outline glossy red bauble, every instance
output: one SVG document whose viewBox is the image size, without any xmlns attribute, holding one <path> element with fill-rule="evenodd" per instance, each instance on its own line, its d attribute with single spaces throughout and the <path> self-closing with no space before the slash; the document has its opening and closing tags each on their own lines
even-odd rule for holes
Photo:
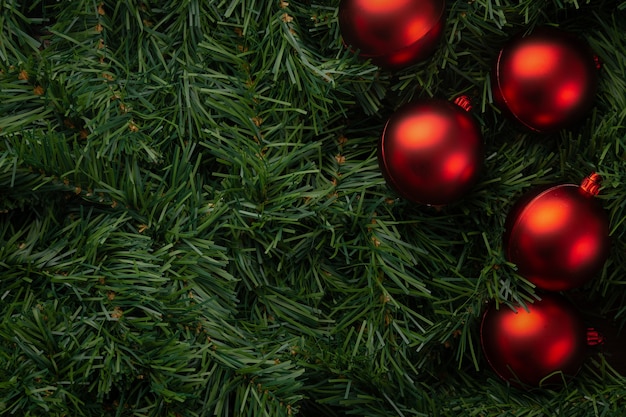
<svg viewBox="0 0 626 417">
<path fill-rule="evenodd" d="M 587 44 L 568 32 L 552 27 L 539 27 L 531 35 L 514 37 L 500 52 L 494 69 L 492 83 L 495 102 L 506 114 L 533 131 L 544 132 L 561 129 L 580 121 L 592 107 L 598 83 L 598 71 L 596 59 Z"/>
<path fill-rule="evenodd" d="M 443 33 L 445 4 L 445 0 L 342 0 L 339 6 L 339 25 L 344 44 L 353 50 L 358 50 L 360 56 L 366 59 L 371 59 L 375 64 L 393 69 L 404 67 L 424 59 L 433 53 Z"/>
<path fill-rule="evenodd" d="M 440 99 L 430 99 L 420 100 L 403 106 L 390 117 L 379 142 L 378 154 L 380 167 L 388 184 L 405 198 L 413 202 L 436 206 L 448 204 L 455 201 L 469 190 L 475 181 L 482 165 L 483 157 L 483 140 L 479 126 L 466 109 L 460 106 L 468 103 L 462 99 L 457 100 L 461 105 Z"/>
<path fill-rule="evenodd" d="M 507 216 L 504 239 L 506 258 L 517 265 L 519 274 L 542 289 L 554 291 L 568 290 L 582 285 L 594 277 L 601 269 L 608 255 L 610 245 L 608 216 L 595 196 L 599 188 L 599 175 L 592 174 L 579 186 L 572 184 L 562 184 L 528 193 L 519 200 Z"/>
<path fill-rule="evenodd" d="M 556 294 L 542 294 L 541 299 L 526 305 L 527 310 L 521 305 L 514 310 L 501 304 L 497 309 L 495 302 L 489 306 L 483 316 L 480 333 L 483 352 L 491 368 L 503 379 L 521 387 L 558 384 L 577 373 L 585 359 L 587 343 L 587 331 L 581 318 L 573 307 L 563 298 Z"/>
</svg>

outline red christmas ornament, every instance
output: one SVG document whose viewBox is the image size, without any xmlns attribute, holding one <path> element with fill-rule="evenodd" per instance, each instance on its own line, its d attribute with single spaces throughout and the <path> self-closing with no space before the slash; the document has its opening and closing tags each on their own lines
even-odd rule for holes
<svg viewBox="0 0 626 417">
<path fill-rule="evenodd" d="M 580 186 L 572 184 L 563 184 L 528 193 L 514 205 L 506 219 L 504 239 L 506 258 L 517 265 L 519 274 L 542 289 L 554 291 L 568 290 L 582 285 L 594 277 L 601 269 L 608 255 L 610 245 L 608 217 L 596 198 L 599 190 L 600 175 L 594 173 L 587 177 Z"/>
<path fill-rule="evenodd" d="M 361 57 L 372 60 L 377 65 L 394 69 L 404 67 L 428 57 L 433 53 L 439 40 L 443 33 L 445 4 L 445 0 L 342 0 L 339 6 L 339 25 L 343 40 L 345 45 L 359 51 Z"/>
<path fill-rule="evenodd" d="M 527 310 L 520 305 L 514 310 L 502 304 L 498 310 L 495 303 L 490 304 L 483 316 L 480 332 L 483 352 L 490 366 L 501 378 L 519 387 L 559 384 L 563 379 L 575 376 L 585 359 L 587 346 L 597 343 L 597 333 L 592 329 L 586 329 L 581 318 L 571 304 L 557 294 L 542 294 L 541 299 L 526 305 Z"/>
<path fill-rule="evenodd" d="M 407 104 L 394 113 L 387 122 L 379 143 L 378 154 L 380 168 L 389 185 L 405 198 L 413 202 L 431 205 L 444 205 L 453 202 L 469 190 L 477 178 L 483 160 L 483 140 L 479 126 L 469 113 L 469 100 L 462 96 L 453 103 L 440 99 L 427 99 Z"/>
<path fill-rule="evenodd" d="M 581 120 L 592 106 L 598 83 L 598 66 L 597 61 L 587 44 L 577 38 L 572 34 L 553 27 L 540 27 L 528 36 L 516 36 L 500 51 L 493 75 L 493 93 L 496 104 L 509 116 L 533 131 L 542 132 L 561 129 Z"/>
</svg>

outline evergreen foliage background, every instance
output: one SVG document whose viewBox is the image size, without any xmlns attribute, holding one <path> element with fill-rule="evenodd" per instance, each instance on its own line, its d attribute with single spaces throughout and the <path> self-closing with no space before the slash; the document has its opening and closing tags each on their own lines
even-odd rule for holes
<svg viewBox="0 0 626 417">
<path fill-rule="evenodd" d="M 601 276 L 582 289 L 568 293 L 586 313 L 590 320 L 626 321 L 626 163 L 626 2 L 605 0 L 448 0 L 445 39 L 431 59 L 396 73 L 384 71 L 351 55 L 342 45 L 337 22 L 338 0 L 32 0 L 0 0 L 0 415 L 27 416 L 624 416 L 625 379 L 595 350 L 576 379 L 562 389 L 525 391 L 507 386 L 489 370 L 480 350 L 478 327 L 484 303 L 494 298 L 505 304 L 532 301 L 534 290 L 503 257 L 501 236 L 507 211 L 521 194 L 538 184 L 579 181 L 593 170 L 604 176 L 601 199 L 611 218 L 613 248 Z M 398 198 L 386 185 L 376 162 L 376 144 L 387 117 L 401 104 L 422 96 L 453 97 L 470 94 L 488 149 L 481 179 L 469 196 L 440 210 L 417 206 Z M 510 35 L 540 24 L 556 24 L 587 39 L 603 64 L 593 113 L 576 128 L 541 137 L 518 130 L 492 106 L 489 71 L 499 49 Z"/>
</svg>

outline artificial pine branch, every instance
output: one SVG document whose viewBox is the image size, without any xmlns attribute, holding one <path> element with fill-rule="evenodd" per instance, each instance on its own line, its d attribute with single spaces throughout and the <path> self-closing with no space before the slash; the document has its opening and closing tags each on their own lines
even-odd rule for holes
<svg viewBox="0 0 626 417">
<path fill-rule="evenodd" d="M 484 302 L 494 299 L 501 303 L 532 302 L 536 290 L 504 259 L 501 239 L 506 214 L 515 200 L 531 187 L 561 181 L 577 182 L 594 169 L 604 177 L 601 199 L 611 219 L 613 249 L 601 276 L 573 296 L 588 299 L 592 316 L 611 314 L 624 322 L 625 222 L 625 57 L 624 2 L 605 0 L 448 1 L 445 37 L 432 58 L 392 74 L 360 59 L 342 45 L 337 20 L 338 0 L 308 1 L 248 0 L 15 2 L 0 1 L 0 381 L 0 414 L 32 416 L 293 416 L 379 416 L 622 415 L 624 378 L 598 354 L 589 359 L 578 377 L 561 390 L 521 391 L 497 380 L 481 355 L 478 326 Z M 486 142 L 486 159 L 479 182 L 465 199 L 438 210 L 405 202 L 387 187 L 378 167 L 376 145 L 387 117 L 402 104 L 420 97 L 452 98 L 469 94 Z M 593 113 L 577 127 L 540 138 L 510 125 L 493 105 L 489 72 L 497 53 L 509 36 L 542 24 L 558 25 L 586 37 L 603 66 Z"/>
</svg>

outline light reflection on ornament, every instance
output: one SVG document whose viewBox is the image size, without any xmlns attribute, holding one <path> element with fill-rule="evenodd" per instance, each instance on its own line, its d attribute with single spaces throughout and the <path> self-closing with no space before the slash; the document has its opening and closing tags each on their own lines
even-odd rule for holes
<svg viewBox="0 0 626 417">
<path fill-rule="evenodd" d="M 532 216 L 528 216 L 526 220 L 528 233 L 535 235 L 540 234 L 547 235 L 561 229 L 570 219 L 570 208 L 558 199 L 539 199 L 533 203 L 532 212 Z"/>
<path fill-rule="evenodd" d="M 547 45 L 537 44 L 529 43 L 531 44 L 518 48 L 511 57 L 511 64 L 512 76 L 516 77 L 522 81 L 533 80 L 548 75 L 558 67 L 558 55 L 555 51 L 553 46 Z"/>
</svg>

